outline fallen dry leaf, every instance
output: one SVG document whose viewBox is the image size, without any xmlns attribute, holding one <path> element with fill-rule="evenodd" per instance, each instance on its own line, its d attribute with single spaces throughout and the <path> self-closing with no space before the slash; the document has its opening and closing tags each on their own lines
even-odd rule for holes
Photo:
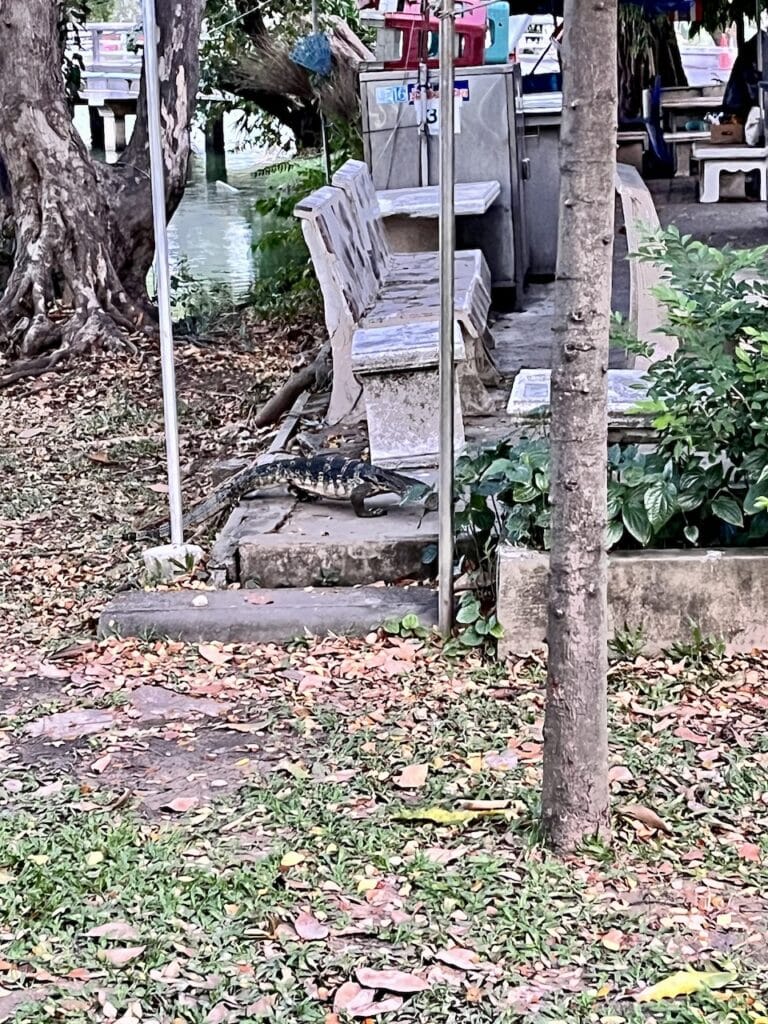
<svg viewBox="0 0 768 1024">
<path fill-rule="evenodd" d="M 98 759 L 91 764 L 91 771 L 97 774 L 101 774 L 108 766 L 112 759 L 112 755 L 108 753 Z"/>
<path fill-rule="evenodd" d="M 122 966 L 127 964 L 139 957 L 145 950 L 147 946 L 136 946 L 101 950 L 100 957 L 115 966 Z"/>
<path fill-rule="evenodd" d="M 300 865 L 306 860 L 306 856 L 304 854 L 294 851 L 289 851 L 285 853 L 280 862 L 280 868 L 287 869 Z"/>
<path fill-rule="evenodd" d="M 161 805 L 161 809 L 167 809 L 177 813 L 184 813 L 194 808 L 198 805 L 198 799 L 195 797 L 177 797 Z"/>
<path fill-rule="evenodd" d="M 425 763 L 408 765 L 401 773 L 398 778 L 394 780 L 394 784 L 399 788 L 410 789 L 420 788 L 425 785 L 429 770 L 429 765 Z"/>
<path fill-rule="evenodd" d="M 741 859 L 756 863 L 760 863 L 762 858 L 760 849 L 756 844 L 750 843 L 744 843 L 738 847 L 737 851 L 738 855 Z"/>
<path fill-rule="evenodd" d="M 330 931 L 328 925 L 319 921 L 309 913 L 302 912 L 297 915 L 293 922 L 293 926 L 299 937 L 307 941 L 314 941 L 326 939 Z"/>
<path fill-rule="evenodd" d="M 497 753 L 489 753 L 484 756 L 484 766 L 493 771 L 503 772 L 513 770 L 519 764 L 519 759 L 517 755 L 514 751 L 508 749 Z"/>
<path fill-rule="evenodd" d="M 139 938 L 138 932 L 126 922 L 122 921 L 113 921 L 92 928 L 85 933 L 87 937 L 96 937 L 121 940 L 122 941 L 133 941 Z"/>
<path fill-rule="evenodd" d="M 425 979 L 413 974 L 393 969 L 376 970 L 365 968 L 358 968 L 355 973 L 359 983 L 366 988 L 379 989 L 400 993 L 413 993 L 422 991 L 430 987 Z"/>
<path fill-rule="evenodd" d="M 435 953 L 435 959 L 449 966 L 453 967 L 466 971 L 476 969 L 479 963 L 479 956 L 476 951 L 460 947 L 453 947 L 439 951 Z"/>
<path fill-rule="evenodd" d="M 731 984 L 737 980 L 737 975 L 733 972 L 703 972 L 692 970 L 678 972 L 647 988 L 634 996 L 636 1002 L 654 1002 L 702 991 L 721 989 Z"/>
<path fill-rule="evenodd" d="M 333 1004 L 333 1009 L 335 1013 L 343 1011 L 354 1014 L 354 1008 L 357 1006 L 368 1006 L 375 996 L 374 992 L 366 989 L 354 982 L 346 982 L 339 987 L 335 994 Z"/>
<path fill-rule="evenodd" d="M 263 594 L 260 594 L 256 592 L 249 592 L 244 596 L 244 600 L 251 605 L 268 605 L 274 603 L 273 599 Z"/>
<path fill-rule="evenodd" d="M 673 830 L 652 810 L 642 805 L 632 804 L 628 805 L 624 805 L 618 808 L 618 813 L 624 817 L 638 821 L 650 828 L 669 834 L 673 834 Z"/>
<path fill-rule="evenodd" d="M 216 666 L 223 666 L 232 660 L 232 654 L 222 651 L 220 647 L 212 644 L 200 644 L 198 648 L 198 652 L 203 659 Z"/>
</svg>

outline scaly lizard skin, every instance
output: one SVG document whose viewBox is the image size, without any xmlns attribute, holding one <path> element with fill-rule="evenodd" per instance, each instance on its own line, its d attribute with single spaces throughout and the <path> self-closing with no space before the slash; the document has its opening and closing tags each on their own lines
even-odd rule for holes
<svg viewBox="0 0 768 1024">
<path fill-rule="evenodd" d="M 184 529 L 197 527 L 231 506 L 242 497 L 251 498 L 261 489 L 284 485 L 301 500 L 314 500 L 322 498 L 349 502 L 358 517 L 382 516 L 387 512 L 382 508 L 366 509 L 365 499 L 379 494 L 392 493 L 404 498 L 412 491 L 426 491 L 427 487 L 421 481 L 378 467 L 366 462 L 337 455 L 321 455 L 312 457 L 280 460 L 267 464 L 249 466 L 226 480 L 205 500 L 191 510 L 184 519 Z M 433 510 L 438 503 L 435 493 L 428 493 L 424 503 L 427 510 Z"/>
</svg>

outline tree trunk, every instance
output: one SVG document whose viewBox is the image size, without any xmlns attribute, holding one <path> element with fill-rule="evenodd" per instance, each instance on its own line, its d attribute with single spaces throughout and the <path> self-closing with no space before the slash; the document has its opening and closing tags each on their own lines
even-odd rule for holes
<svg viewBox="0 0 768 1024">
<path fill-rule="evenodd" d="M 131 143 L 118 165 L 101 164 L 90 157 L 71 120 L 63 78 L 59 4 L 48 0 L 0 0 L 0 25 L 4 44 L 0 50 L 0 157 L 7 171 L 15 244 L 13 268 L 0 301 L 0 349 L 13 356 L 31 357 L 60 346 L 71 352 L 117 347 L 140 325 L 149 306 L 145 283 L 154 248 L 144 90 L 142 85 L 136 128 Z M 158 16 L 164 149 L 169 213 L 174 210 L 183 193 L 190 150 L 189 132 L 197 89 L 198 67 L 197 51 L 204 0 L 187 0 L 182 18 L 176 14 L 176 0 L 158 0 Z"/>
<path fill-rule="evenodd" d="M 565 0 L 563 60 L 564 93 L 561 135 L 561 189 L 551 401 L 552 483 L 552 539 L 548 628 L 549 660 L 545 719 L 542 823 L 550 844 L 559 851 L 573 850 L 585 836 L 610 836 L 607 766 L 607 560 L 605 542 L 607 503 L 607 389 L 614 216 L 614 177 L 616 134 L 616 74 L 617 0 Z"/>
</svg>

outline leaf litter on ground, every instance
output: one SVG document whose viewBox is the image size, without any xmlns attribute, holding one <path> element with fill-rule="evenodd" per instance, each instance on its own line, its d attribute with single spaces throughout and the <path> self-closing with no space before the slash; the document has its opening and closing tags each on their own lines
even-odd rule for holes
<svg viewBox="0 0 768 1024">
<path fill-rule="evenodd" d="M 616 809 L 614 854 L 590 846 L 566 864 L 552 859 L 536 844 L 537 795 L 541 784 L 543 675 L 536 660 L 493 667 L 475 655 L 449 662 L 432 643 L 375 635 L 361 640 L 330 638 L 296 646 L 190 645 L 163 640 L 94 639 L 92 621 L 101 601 L 122 582 L 139 549 L 110 524 L 153 514 L 163 503 L 145 484 L 157 482 L 160 449 L 111 439 L 158 435 L 159 403 L 150 417 L 130 399 L 131 382 L 105 363 L 90 380 L 67 376 L 50 388 L 0 395 L 9 422 L 40 432 L 15 442 L 15 467 L 22 440 L 34 449 L 0 517 L 28 539 L 27 558 L 7 546 L 0 554 L 0 579 L 8 612 L 0 655 L 0 877 L 4 910 L 0 930 L 0 988 L 32 999 L 22 1024 L 40 1024 L 76 997 L 82 1020 L 162 1019 L 170 992 L 191 1019 L 244 1021 L 264 1016 L 311 1024 L 369 1018 L 467 1024 L 544 1013 L 550 1018 L 672 1022 L 675 1002 L 706 1000 L 707 1021 L 758 1024 L 768 925 L 768 774 L 766 661 L 760 653 L 700 667 L 665 657 L 611 668 L 611 783 Z M 224 358 L 186 348 L 190 410 L 211 433 L 205 459 L 257 448 L 262 438 L 239 430 L 242 410 L 233 382 L 249 360 L 241 355 L 223 372 Z M 726 975 L 732 961 L 738 981 L 629 1005 L 623 994 L 648 992 L 677 973 Z M 217 363 L 230 417 L 215 425 L 195 397 L 209 362 Z M 152 356 L 134 393 L 158 395 Z M 103 451 L 129 472 L 86 456 Z"/>
</svg>

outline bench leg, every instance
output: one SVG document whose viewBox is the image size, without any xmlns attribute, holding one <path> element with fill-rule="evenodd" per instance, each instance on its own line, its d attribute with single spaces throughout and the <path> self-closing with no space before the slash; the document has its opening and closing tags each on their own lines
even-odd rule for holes
<svg viewBox="0 0 768 1024">
<path fill-rule="evenodd" d="M 768 164 L 764 164 L 760 170 L 760 197 L 761 201 L 768 201 Z"/>
<path fill-rule="evenodd" d="M 690 176 L 691 165 L 692 143 L 675 143 L 675 177 L 686 177 Z"/>
<path fill-rule="evenodd" d="M 715 203 L 719 201 L 720 175 L 720 167 L 714 165 L 708 161 L 703 161 L 702 183 L 699 200 L 702 203 Z"/>
</svg>

